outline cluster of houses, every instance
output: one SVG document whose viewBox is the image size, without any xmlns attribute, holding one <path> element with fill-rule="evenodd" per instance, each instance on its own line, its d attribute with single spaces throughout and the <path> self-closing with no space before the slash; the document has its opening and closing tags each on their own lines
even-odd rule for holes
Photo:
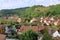
<svg viewBox="0 0 60 40">
<path fill-rule="evenodd" d="M 38 18 L 34 18 L 30 21 L 31 23 L 35 21 L 38 21 L 42 23 L 46 23 L 46 25 L 54 24 L 56 27 L 59 23 L 60 25 L 60 18 L 52 17 L 41 17 L 40 19 Z"/>
<path fill-rule="evenodd" d="M 55 29 L 53 33 L 52 30 L 49 26 L 48 28 L 48 32 L 51 34 L 52 33 L 52 36 L 55 37 L 60 37 L 60 33 L 57 31 L 60 30 L 57 26 L 60 25 L 60 18 L 52 17 L 41 17 L 40 19 L 34 18 L 30 21 L 31 23 L 35 21 L 38 21 L 44 24 L 42 25 L 45 26 L 54 25 L 55 27 Z"/>
<path fill-rule="evenodd" d="M 8 21 L 13 21 L 11 22 L 15 21 L 20 22 L 22 21 L 22 19 L 18 17 L 11 16 L 7 17 L 6 16 L 2 17 L 2 18 Z"/>
<path fill-rule="evenodd" d="M 60 37 L 60 35 L 58 31 L 60 29 L 57 27 L 60 23 L 60 18 L 52 17 L 42 17 L 40 18 L 32 18 L 30 21 L 30 23 L 37 22 L 41 22 L 43 24 L 39 25 L 17 25 L 19 24 L 15 25 L 17 24 L 10 25 L 6 25 L 1 23 L 0 26 L 0 34 L 5 34 L 10 33 L 15 34 L 19 34 L 30 29 L 30 28 L 35 31 L 38 32 L 42 32 L 44 28 L 52 24 L 56 26 L 55 30 L 53 31 L 55 32 L 52 32 L 52 28 L 51 27 L 47 27 L 49 28 L 47 29 L 50 34 L 52 34 L 53 37 L 58 37 L 56 36 Z M 20 18 L 11 17 L 5 18 L 4 16 L 5 19 L 14 21 L 21 22 L 23 20 Z"/>
<path fill-rule="evenodd" d="M 38 22 L 45 23 L 48 25 L 51 24 L 58 25 L 60 22 L 60 18 L 58 18 L 54 16 L 50 17 L 45 17 L 37 18 L 33 18 L 29 20 L 30 23 L 34 22 Z M 4 17 L 2 18 L 8 20 L 13 21 L 22 22 L 23 19 L 18 17 L 8 16 L 10 17 Z"/>
</svg>

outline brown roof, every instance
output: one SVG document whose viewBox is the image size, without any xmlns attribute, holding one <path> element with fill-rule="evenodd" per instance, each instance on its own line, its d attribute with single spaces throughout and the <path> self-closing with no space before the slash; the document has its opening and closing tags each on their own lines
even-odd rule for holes
<svg viewBox="0 0 60 40">
<path fill-rule="evenodd" d="M 5 40 L 6 35 L 0 34 L 0 40 Z"/>
<path fill-rule="evenodd" d="M 30 26 L 32 27 L 28 26 L 22 26 L 19 30 L 18 32 L 21 32 L 29 30 L 30 28 L 35 31 L 37 32 L 41 30 L 43 30 L 44 27 L 42 26 Z"/>
<path fill-rule="evenodd" d="M 39 18 L 34 18 L 31 20 L 35 21 L 39 21 Z"/>
</svg>

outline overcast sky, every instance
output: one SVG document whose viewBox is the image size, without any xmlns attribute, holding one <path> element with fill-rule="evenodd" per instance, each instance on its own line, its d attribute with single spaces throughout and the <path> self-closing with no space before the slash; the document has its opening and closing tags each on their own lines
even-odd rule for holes
<svg viewBox="0 0 60 40">
<path fill-rule="evenodd" d="M 60 0 L 0 0 L 0 9 L 11 9 L 18 8 L 31 6 L 36 5 L 42 5 L 47 6 L 51 5 L 60 4 Z"/>
</svg>

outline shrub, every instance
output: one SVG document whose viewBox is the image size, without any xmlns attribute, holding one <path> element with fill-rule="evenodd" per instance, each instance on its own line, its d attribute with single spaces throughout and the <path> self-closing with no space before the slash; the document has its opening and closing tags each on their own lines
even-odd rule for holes
<svg viewBox="0 0 60 40">
<path fill-rule="evenodd" d="M 45 27 L 44 30 L 44 32 L 42 40 L 52 40 L 52 36 L 50 35 L 48 31 L 48 27 Z"/>
<path fill-rule="evenodd" d="M 43 35 L 43 36 L 42 40 L 52 40 L 52 36 L 50 34 L 46 33 Z"/>
<path fill-rule="evenodd" d="M 36 32 L 32 30 L 27 30 L 29 31 L 23 32 L 23 33 L 18 35 L 19 40 L 38 40 L 38 39 L 37 36 L 38 38 L 38 33 L 36 33 Z"/>
</svg>

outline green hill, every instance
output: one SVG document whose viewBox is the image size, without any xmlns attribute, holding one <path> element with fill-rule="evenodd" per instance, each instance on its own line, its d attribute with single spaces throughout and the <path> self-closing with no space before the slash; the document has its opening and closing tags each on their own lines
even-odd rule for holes
<svg viewBox="0 0 60 40">
<path fill-rule="evenodd" d="M 23 18 L 31 18 L 35 17 L 48 16 L 56 16 L 60 17 L 59 14 L 60 16 L 60 4 L 56 4 L 58 5 L 54 5 L 46 7 L 41 5 L 37 5 L 30 7 L 21 8 L 11 9 L 6 9 L 0 10 L 0 16 L 17 16 Z"/>
</svg>

